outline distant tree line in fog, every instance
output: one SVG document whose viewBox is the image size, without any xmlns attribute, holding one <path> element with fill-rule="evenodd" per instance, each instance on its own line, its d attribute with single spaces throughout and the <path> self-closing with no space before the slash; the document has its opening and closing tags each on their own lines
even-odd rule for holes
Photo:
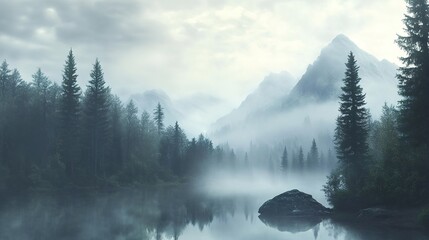
<svg viewBox="0 0 429 240">
<path fill-rule="evenodd" d="M 293 150 L 290 155 L 286 146 L 284 148 L 281 157 L 281 168 L 284 172 L 293 171 L 297 172 L 308 171 L 315 171 L 328 170 L 333 169 L 336 165 L 337 160 L 330 149 L 327 150 L 327 155 L 322 151 L 318 147 L 314 138 L 311 143 L 310 149 L 305 156 L 304 151 L 301 145 L 299 148 Z"/>
<path fill-rule="evenodd" d="M 161 105 L 154 106 L 153 114 L 145 111 L 140 114 L 133 101 L 129 101 L 125 106 L 118 97 L 112 94 L 110 88 L 106 85 L 102 68 L 98 58 L 94 63 L 87 87 L 84 94 L 77 83 L 76 62 L 71 49 L 65 62 L 61 86 L 51 81 L 39 68 L 33 76 L 30 83 L 23 81 L 17 69 L 11 70 L 7 62 L 3 62 L 0 67 L 0 189 L 24 189 L 32 187 L 54 188 L 59 187 L 115 186 L 141 183 L 148 184 L 160 182 L 180 181 L 195 176 L 203 165 L 215 159 L 220 160 L 229 156 L 221 147 L 213 147 L 212 141 L 202 135 L 189 140 L 177 122 L 174 126 L 164 127 L 164 113 Z"/>
</svg>

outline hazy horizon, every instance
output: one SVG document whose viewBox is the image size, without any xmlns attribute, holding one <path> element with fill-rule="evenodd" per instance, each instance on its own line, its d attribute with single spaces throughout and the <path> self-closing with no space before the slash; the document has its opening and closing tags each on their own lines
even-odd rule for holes
<svg viewBox="0 0 429 240">
<path fill-rule="evenodd" d="M 0 58 L 19 70 L 26 81 L 30 80 L 33 73 L 40 67 L 52 81 L 60 82 L 65 57 L 69 49 L 73 48 L 77 63 L 79 84 L 84 87 L 89 77 L 89 72 L 96 57 L 100 60 L 104 70 L 107 84 L 124 100 L 128 100 L 131 95 L 154 89 L 163 89 L 175 102 L 197 95 L 209 95 L 222 101 L 224 114 L 236 107 L 251 93 L 268 74 L 287 71 L 298 80 L 324 47 L 338 34 L 345 34 L 363 49 L 377 57 L 398 64 L 401 53 L 394 41 L 398 32 L 402 27 L 401 19 L 405 10 L 405 2 L 392 0 L 381 3 L 370 1 L 346 1 L 332 0 L 319 3 L 300 1 L 281 2 L 277 1 L 243 1 L 232 4 L 224 1 L 183 1 L 179 4 L 166 1 L 151 2 L 147 1 L 52 1 L 46 0 L 37 2 L 25 1 L 3 2 L 0 36 Z"/>
</svg>

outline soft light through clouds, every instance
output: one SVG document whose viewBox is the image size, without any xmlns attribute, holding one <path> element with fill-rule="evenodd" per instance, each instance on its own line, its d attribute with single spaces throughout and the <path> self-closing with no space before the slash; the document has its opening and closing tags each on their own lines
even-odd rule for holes
<svg viewBox="0 0 429 240">
<path fill-rule="evenodd" d="M 200 1 L 191 0 L 181 1 L 118 1 L 114 0 L 98 1 L 4 1 L 0 13 L 0 59 L 7 59 L 12 66 L 18 68 L 27 81 L 37 67 L 41 67 L 53 80 L 60 81 L 62 68 L 67 51 L 71 47 L 75 50 L 79 71 L 79 80 L 83 87 L 89 78 L 89 71 L 95 58 L 99 57 L 105 71 L 106 80 L 115 92 L 126 98 L 131 94 L 155 88 L 163 89 L 175 99 L 198 93 L 206 93 L 226 100 L 235 106 L 271 72 L 290 71 L 297 79 L 318 55 L 321 48 L 330 42 L 339 33 L 346 34 L 362 48 L 378 57 L 398 63 L 397 58 L 402 54 L 394 42 L 396 35 L 402 31 L 401 20 L 405 11 L 405 2 L 396 0 L 374 1 L 349 0 L 305 1 L 300 0 L 276 1 L 246 0 L 230 2 L 214 0 Z"/>
</svg>

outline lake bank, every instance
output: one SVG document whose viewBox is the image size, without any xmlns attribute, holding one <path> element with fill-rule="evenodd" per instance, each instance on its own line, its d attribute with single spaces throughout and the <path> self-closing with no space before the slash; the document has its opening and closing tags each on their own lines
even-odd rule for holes
<svg viewBox="0 0 429 240">
<path fill-rule="evenodd" d="M 370 208 L 370 210 L 375 210 L 365 213 L 361 210 L 356 212 L 344 212 L 334 211 L 330 217 L 332 221 L 337 222 L 343 224 L 352 224 L 355 226 L 370 227 L 368 226 L 375 227 L 389 228 L 409 230 L 424 231 L 428 231 L 426 227 L 419 221 L 419 214 L 426 208 L 422 207 L 415 207 L 413 208 Z"/>
</svg>

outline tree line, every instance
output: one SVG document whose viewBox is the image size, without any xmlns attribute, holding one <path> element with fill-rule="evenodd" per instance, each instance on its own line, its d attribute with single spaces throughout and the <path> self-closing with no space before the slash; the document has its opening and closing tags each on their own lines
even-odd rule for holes
<svg viewBox="0 0 429 240">
<path fill-rule="evenodd" d="M 429 196 L 429 91 L 429 8 L 428 0 L 406 0 L 408 11 L 403 21 L 405 25 L 405 36 L 398 36 L 397 43 L 401 49 L 405 51 L 407 56 L 400 58 L 404 66 L 399 68 L 398 81 L 399 94 L 402 98 L 397 107 L 385 105 L 380 120 L 372 121 L 369 112 L 365 106 L 365 94 L 360 85 L 359 69 L 353 53 L 349 53 L 340 100 L 340 104 L 335 133 L 335 143 L 339 165 L 328 178 L 328 182 L 324 187 L 327 198 L 335 208 L 348 210 L 377 205 L 392 205 L 397 206 L 426 204 Z"/>
<path fill-rule="evenodd" d="M 286 172 L 289 171 L 299 172 L 308 171 L 317 171 L 330 170 L 336 166 L 336 158 L 330 148 L 327 151 L 327 155 L 322 151 L 318 147 L 315 139 L 313 139 L 309 150 L 305 156 L 304 151 L 302 146 L 294 149 L 290 155 L 288 152 L 287 146 L 285 146 L 282 152 L 280 164 L 282 171 Z"/>
<path fill-rule="evenodd" d="M 200 168 L 209 161 L 224 155 L 221 147 L 214 148 L 211 140 L 203 136 L 189 140 L 177 122 L 174 126 L 164 127 L 164 111 L 159 103 L 151 113 L 144 111 L 140 114 L 132 99 L 125 106 L 118 97 L 112 94 L 104 79 L 104 75 L 100 61 L 97 58 L 90 73 L 90 79 L 84 92 L 77 83 L 77 72 L 76 61 L 71 49 L 65 61 L 61 85 L 51 81 L 39 68 L 32 77 L 32 81 L 28 83 L 22 79 L 17 69 L 11 70 L 5 59 L 0 67 L 0 189 L 25 189 L 31 187 L 55 188 L 62 187 L 114 186 L 142 183 L 147 184 L 182 180 L 195 176 Z"/>
</svg>

